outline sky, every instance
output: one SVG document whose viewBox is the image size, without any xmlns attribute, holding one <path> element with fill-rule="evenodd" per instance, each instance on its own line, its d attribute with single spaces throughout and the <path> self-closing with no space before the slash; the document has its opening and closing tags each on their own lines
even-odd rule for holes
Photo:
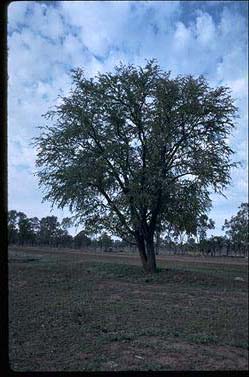
<svg viewBox="0 0 249 377">
<path fill-rule="evenodd" d="M 55 106 L 58 101 L 58 94 L 68 95 L 72 83 L 70 70 L 77 67 L 82 67 L 87 77 L 91 77 L 100 72 L 112 71 L 115 65 L 121 62 L 144 66 L 146 59 L 156 58 L 163 69 L 171 72 L 172 78 L 179 74 L 205 75 L 211 86 L 224 85 L 230 87 L 241 117 L 237 121 L 237 126 L 229 140 L 230 146 L 235 150 L 234 161 L 242 161 L 242 166 L 231 171 L 232 183 L 224 192 L 226 198 L 220 195 L 212 194 L 213 207 L 208 216 L 215 220 L 216 228 L 208 234 L 222 234 L 221 228 L 226 217 L 228 219 L 237 212 L 240 204 L 248 200 L 248 44 L 248 5 L 246 1 L 79 1 L 15 1 L 8 6 L 8 208 L 24 212 L 29 217 L 57 216 L 59 220 L 72 214 L 67 210 L 51 209 L 51 203 L 42 203 L 42 190 L 38 186 L 38 178 L 34 175 L 36 152 L 31 143 L 31 138 L 39 135 L 39 127 L 45 124 L 42 115 Z M 79 229 L 71 228 L 70 232 L 74 235 Z"/>
</svg>

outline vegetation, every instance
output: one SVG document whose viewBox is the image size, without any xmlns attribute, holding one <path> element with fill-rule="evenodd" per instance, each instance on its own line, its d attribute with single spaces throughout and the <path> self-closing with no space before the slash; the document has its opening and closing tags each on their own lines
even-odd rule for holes
<svg viewBox="0 0 249 377">
<path fill-rule="evenodd" d="M 224 224 L 223 229 L 226 233 L 226 235 L 231 244 L 235 245 L 239 248 L 248 249 L 249 240 L 249 236 L 248 231 L 249 230 L 248 221 L 249 207 L 248 203 L 242 203 L 239 208 L 239 210 L 236 215 L 232 217 L 229 221 L 226 219 Z"/>
<path fill-rule="evenodd" d="M 230 182 L 230 168 L 236 164 L 229 162 L 233 152 L 226 142 L 233 127 L 237 110 L 230 95 L 229 89 L 225 87 L 210 88 L 204 77 L 182 76 L 170 78 L 170 72 L 163 72 L 155 61 L 149 61 L 144 68 L 119 64 L 112 73 L 100 74 L 93 78 L 87 79 L 81 69 L 73 70 L 73 87 L 70 95 L 61 98 L 60 104 L 46 114 L 44 118 L 53 122 L 44 127 L 39 137 L 35 139 L 34 144 L 37 148 L 37 174 L 40 180 L 40 185 L 45 187 L 47 191 L 44 199 L 49 200 L 61 207 L 68 206 L 86 229 L 99 228 L 136 244 L 145 271 L 156 272 L 155 246 L 155 235 L 172 226 L 189 234 L 196 234 L 200 216 L 204 215 L 211 205 L 209 196 L 211 188 L 220 193 Z"/>
<path fill-rule="evenodd" d="M 10 210 L 8 214 L 8 230 L 9 244 L 39 246 L 78 248 L 85 250 L 96 250 L 100 249 L 104 251 L 115 252 L 120 252 L 125 250 L 132 251 L 136 250 L 129 243 L 123 240 L 113 239 L 105 232 L 98 236 L 90 237 L 86 231 L 82 230 L 73 237 L 69 234 L 67 229 L 71 226 L 72 222 L 69 218 L 63 218 L 60 224 L 56 216 L 49 216 L 45 217 L 40 220 L 37 217 L 29 218 L 22 212 L 18 212 L 14 210 Z M 231 237 L 228 231 L 228 221 L 226 220 L 223 228 L 226 229 L 226 236 L 212 236 L 207 239 L 206 230 L 214 227 L 214 221 L 204 216 L 202 218 L 202 226 L 205 228 L 200 228 L 199 233 L 194 237 L 185 237 L 186 233 L 179 233 L 175 230 L 168 231 L 157 238 L 156 249 L 157 254 L 163 253 L 168 254 L 184 254 L 218 256 L 247 256 L 248 244 L 248 214 L 245 210 L 249 205 L 243 202 L 240 207 L 244 210 L 239 212 L 239 217 L 242 217 L 241 221 L 234 221 L 236 216 L 232 217 L 232 224 L 237 223 L 239 230 L 233 225 L 233 233 L 235 238 Z"/>
<path fill-rule="evenodd" d="M 110 250 L 111 247 L 120 248 L 128 246 L 126 242 L 117 240 L 115 242 L 108 234 L 104 233 L 98 237 L 92 238 L 89 237 L 84 230 L 80 231 L 77 235 L 73 237 L 68 233 L 68 229 L 71 225 L 71 220 L 68 218 L 63 218 L 60 224 L 56 216 L 49 216 L 41 218 L 40 220 L 36 217 L 32 218 L 28 218 L 26 214 L 11 209 L 8 213 L 8 238 L 9 244 L 14 244 L 24 246 L 28 245 L 33 246 L 39 245 L 52 247 L 87 248 L 88 246 L 99 247 L 105 250 Z"/>
<path fill-rule="evenodd" d="M 73 256 L 67 250 L 59 255 L 48 250 L 44 253 L 26 249 L 18 250 L 10 248 L 9 258 L 9 357 L 11 369 L 17 371 L 75 371 L 174 370 L 246 370 L 248 366 L 248 267 L 246 261 L 234 261 L 230 259 L 227 263 L 217 260 L 212 263 L 205 263 L 205 258 L 193 259 L 189 258 L 187 262 L 174 259 L 158 260 L 159 273 L 151 275 L 145 274 L 139 265 L 139 258 L 113 256 L 105 254 L 96 256 L 89 253 L 84 253 Z M 241 277 L 242 281 L 237 281 L 235 277 Z"/>
<path fill-rule="evenodd" d="M 22 212 L 18 212 L 15 210 L 10 210 L 8 213 L 8 236 L 9 244 L 32 245 L 44 245 L 57 247 L 60 246 L 67 246 L 71 245 L 72 237 L 65 228 L 65 221 L 68 219 L 63 219 L 61 225 L 58 221 L 56 216 L 50 216 L 44 217 L 40 220 L 36 217 L 32 218 L 28 218 L 27 215 Z"/>
</svg>

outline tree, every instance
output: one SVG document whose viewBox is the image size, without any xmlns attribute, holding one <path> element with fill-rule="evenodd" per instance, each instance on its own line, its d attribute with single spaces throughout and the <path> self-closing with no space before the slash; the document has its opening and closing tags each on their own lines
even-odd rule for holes
<svg viewBox="0 0 249 377">
<path fill-rule="evenodd" d="M 207 230 L 214 229 L 215 227 L 215 223 L 211 218 L 210 220 L 206 214 L 202 214 L 199 218 L 197 222 L 197 234 L 199 237 L 199 241 L 206 239 L 206 234 Z"/>
<path fill-rule="evenodd" d="M 69 235 L 67 230 L 62 228 L 63 227 L 58 227 L 55 232 L 51 238 L 51 244 L 56 247 L 62 246 L 64 247 L 68 246 L 67 247 L 72 245 L 73 237 L 70 235 Z"/>
<path fill-rule="evenodd" d="M 8 235 L 9 243 L 18 243 L 18 240 L 22 245 L 25 243 L 32 243 L 35 241 L 39 228 L 39 219 L 36 217 L 32 218 L 28 218 L 27 215 L 22 212 L 18 212 L 15 210 L 10 210 L 8 213 Z"/>
<path fill-rule="evenodd" d="M 53 246 L 68 246 L 68 247 L 73 245 L 73 237 L 68 234 L 67 228 L 73 224 L 69 218 L 63 218 L 61 224 L 57 221 L 57 217 L 53 216 L 50 216 L 42 218 L 41 221 L 36 217 L 28 218 L 26 214 L 22 212 L 18 212 L 15 210 L 10 210 L 8 213 L 8 237 L 9 243 L 13 243 L 15 244 L 19 243 L 23 245 L 28 243 L 29 244 L 45 244 Z"/>
<path fill-rule="evenodd" d="M 248 218 L 249 204 L 247 203 L 241 203 L 240 207 L 239 205 L 239 210 L 235 216 L 232 216 L 230 220 L 225 219 L 224 226 L 223 224 L 222 230 L 225 230 L 225 232 L 230 242 L 237 246 L 239 250 L 241 248 L 245 250 L 248 248 Z"/>
<path fill-rule="evenodd" d="M 221 252 L 223 247 L 226 246 L 226 241 L 224 237 L 222 236 L 212 236 L 210 239 L 212 244 L 213 250 L 213 254 L 216 255 L 216 251 L 217 251 Z"/>
<path fill-rule="evenodd" d="M 82 231 L 77 234 L 74 238 L 74 243 L 75 247 L 79 248 L 84 247 L 90 246 L 91 244 L 91 240 L 87 235 L 83 229 Z"/>
<path fill-rule="evenodd" d="M 43 217 L 40 221 L 40 226 L 39 239 L 41 244 L 50 245 L 50 246 L 54 246 L 57 241 L 60 224 L 56 216 L 46 216 L 48 217 Z"/>
<path fill-rule="evenodd" d="M 112 245 L 113 247 L 113 241 L 109 235 L 105 232 L 99 237 L 98 242 L 98 243 L 102 249 L 103 247 L 105 251 L 108 251 L 108 247 L 109 249 Z"/>
<path fill-rule="evenodd" d="M 8 240 L 9 244 L 14 243 L 16 243 L 18 239 L 18 230 L 17 226 L 18 218 L 18 212 L 15 210 L 10 210 L 8 213 Z"/>
<path fill-rule="evenodd" d="M 72 222 L 71 218 L 67 217 L 65 218 L 63 218 L 61 222 L 61 228 L 66 231 L 68 231 L 66 230 L 72 226 Z"/>
<path fill-rule="evenodd" d="M 187 249 L 191 252 L 196 252 L 196 245 L 195 240 L 194 238 L 190 236 L 190 238 L 189 236 L 186 244 Z"/>
<path fill-rule="evenodd" d="M 145 271 L 156 272 L 156 263 L 154 245 L 155 231 L 162 223 L 179 224 L 183 228 L 193 228 L 194 225 L 182 220 L 187 219 L 193 208 L 196 216 L 206 212 L 210 191 L 221 192 L 230 182 L 230 168 L 236 164 L 231 162 L 230 158 L 233 152 L 227 143 L 227 138 L 234 126 L 234 120 L 237 110 L 231 97 L 229 89 L 225 87 L 210 88 L 204 77 L 182 76 L 170 78 L 170 72 L 163 72 L 154 60 L 147 62 L 144 68 L 121 64 L 116 66 L 113 73 L 100 74 L 87 80 L 82 69 L 72 70 L 73 85 L 71 93 L 66 97 L 61 97 L 59 105 L 45 115 L 45 119 L 52 122 L 43 127 L 39 136 L 33 141 L 37 149 L 37 173 L 40 184 L 47 190 L 43 200 L 48 200 L 62 208 L 68 206 L 86 228 L 93 226 L 111 232 L 125 240 L 129 238 L 136 243 Z"/>
<path fill-rule="evenodd" d="M 18 212 L 18 236 L 19 241 L 23 246 L 25 242 L 26 243 L 27 243 L 31 242 L 34 236 L 33 230 L 32 227 L 31 219 L 30 219 L 22 212 Z"/>
<path fill-rule="evenodd" d="M 34 218 L 30 218 L 31 230 L 32 234 L 31 239 L 32 244 L 35 243 L 37 243 L 40 230 L 40 220 L 36 217 L 32 217 Z"/>
</svg>

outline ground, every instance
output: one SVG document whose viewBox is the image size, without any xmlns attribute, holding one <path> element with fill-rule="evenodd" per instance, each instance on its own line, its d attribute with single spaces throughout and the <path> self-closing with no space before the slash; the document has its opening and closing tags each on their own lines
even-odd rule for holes
<svg viewBox="0 0 249 377">
<path fill-rule="evenodd" d="M 66 250 L 62 251 L 25 248 L 9 248 L 9 356 L 11 369 L 17 371 L 80 371 L 163 370 L 248 370 L 248 298 L 247 294 L 248 268 L 246 259 L 226 258 L 162 257 L 158 258 L 159 272 L 152 276 L 143 274 L 138 257 L 106 254 L 100 255 Z M 244 280 L 234 280 L 237 276 Z"/>
</svg>

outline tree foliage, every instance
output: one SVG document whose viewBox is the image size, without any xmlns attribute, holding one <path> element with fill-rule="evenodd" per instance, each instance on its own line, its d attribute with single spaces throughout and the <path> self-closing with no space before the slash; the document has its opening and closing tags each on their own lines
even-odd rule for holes
<svg viewBox="0 0 249 377">
<path fill-rule="evenodd" d="M 18 239 L 18 227 L 17 229 L 18 214 L 16 210 L 10 210 L 8 213 L 8 239 L 10 243 L 16 243 Z"/>
<path fill-rule="evenodd" d="M 230 183 L 230 168 L 234 165 L 230 160 L 233 150 L 229 147 L 227 138 L 233 128 L 236 109 L 228 88 L 224 87 L 211 88 L 203 76 L 195 78 L 190 75 L 171 78 L 169 72 L 163 72 L 155 61 L 148 61 L 144 68 L 121 64 L 111 73 L 99 74 L 93 78 L 87 79 L 82 69 L 73 70 L 73 85 L 70 95 L 61 98 L 60 104 L 46 114 L 45 118 L 53 123 L 44 127 L 34 143 L 37 148 L 37 172 L 41 185 L 45 190 L 44 200 L 48 200 L 60 207 L 68 206 L 78 219 L 88 229 L 103 229 L 137 244 L 144 268 L 152 272 L 156 270 L 154 243 L 155 232 L 171 225 L 189 234 L 195 233 L 198 225 L 198 217 L 206 212 L 211 205 L 209 196 L 212 189 L 219 193 Z"/>
<path fill-rule="evenodd" d="M 239 210 L 236 215 L 232 216 L 230 220 L 225 219 L 225 222 L 223 228 L 228 238 L 231 242 L 243 245 L 244 247 L 248 247 L 248 218 L 249 204 L 247 203 L 241 203 L 240 207 L 239 205 Z"/>
<path fill-rule="evenodd" d="M 15 210 L 10 210 L 8 213 L 8 238 L 9 244 L 34 245 L 45 245 L 55 247 L 62 245 L 65 246 L 73 245 L 72 244 L 73 237 L 67 233 L 66 227 L 69 223 L 69 219 L 67 218 L 62 219 L 61 225 L 58 221 L 57 217 L 51 216 L 43 217 L 40 221 L 37 217 L 29 218 L 24 212 L 18 212 Z"/>
<path fill-rule="evenodd" d="M 210 230 L 215 228 L 215 223 L 211 218 L 210 220 L 206 214 L 202 214 L 198 219 L 197 228 L 197 234 L 199 235 L 199 239 L 200 241 L 205 239 L 207 235 L 207 230 Z"/>
<path fill-rule="evenodd" d="M 91 240 L 87 235 L 84 230 L 81 230 L 74 238 L 74 245 L 79 248 L 84 247 L 90 246 L 91 244 Z"/>
</svg>

